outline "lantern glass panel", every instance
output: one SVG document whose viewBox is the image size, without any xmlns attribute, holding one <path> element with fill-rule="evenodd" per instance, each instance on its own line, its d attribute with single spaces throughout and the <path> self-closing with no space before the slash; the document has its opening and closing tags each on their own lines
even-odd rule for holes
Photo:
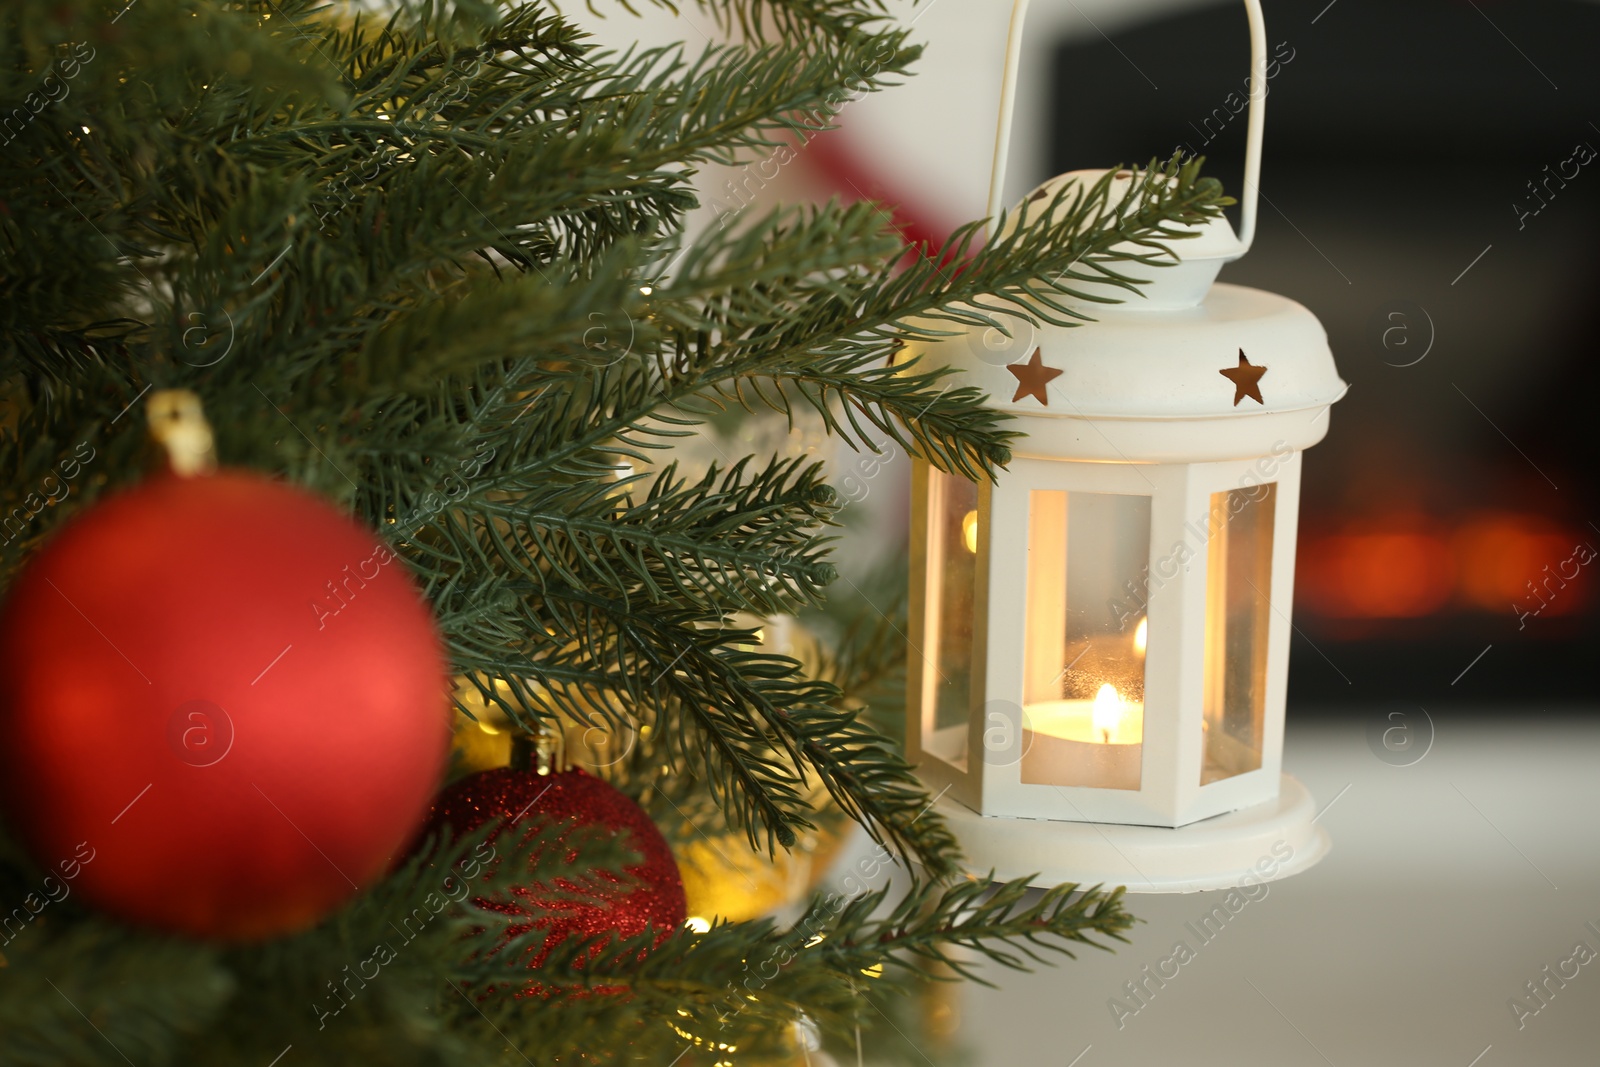
<svg viewBox="0 0 1600 1067">
<path fill-rule="evenodd" d="M 1140 787 L 1144 711 L 1147 587 L 1151 513 L 1150 497 L 1060 490 L 1030 491 L 1024 663 L 1022 783 L 1135 790 Z"/>
<path fill-rule="evenodd" d="M 1276 486 L 1272 483 L 1211 494 L 1204 665 L 1202 785 L 1259 769 L 1262 763 Z"/>
<path fill-rule="evenodd" d="M 973 648 L 977 598 L 979 515 L 978 487 L 971 481 L 930 468 L 928 475 L 928 497 L 926 617 L 929 621 L 923 659 L 922 749 L 965 771 L 966 767 L 968 718 L 973 705 Z"/>
</svg>

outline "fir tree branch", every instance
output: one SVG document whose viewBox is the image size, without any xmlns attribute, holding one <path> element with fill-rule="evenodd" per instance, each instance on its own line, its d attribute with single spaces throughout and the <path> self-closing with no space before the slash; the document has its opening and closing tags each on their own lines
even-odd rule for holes
<svg viewBox="0 0 1600 1067">
<path fill-rule="evenodd" d="M 891 854 L 919 858 L 936 877 L 954 871 L 956 846 L 895 746 L 869 725 L 859 697 L 899 669 L 888 619 L 848 631 L 853 647 L 815 672 L 764 651 L 738 612 L 789 612 L 823 603 L 832 571 L 825 535 L 838 507 L 820 471 L 799 463 L 735 461 L 701 478 L 646 466 L 725 407 L 805 409 L 860 449 L 888 439 L 945 469 L 984 478 L 1009 459 L 1007 428 L 977 393 L 914 361 L 918 344 L 1013 313 L 1045 322 L 1081 322 L 1089 283 L 1135 288 L 1189 225 L 1214 216 L 1225 200 L 1190 164 L 1148 168 L 1135 196 L 1113 203 L 1108 183 L 1031 206 L 981 248 L 969 227 L 937 255 L 907 261 L 874 204 L 736 219 L 682 245 L 694 167 L 788 151 L 787 138 L 827 126 L 846 97 L 893 83 L 917 53 L 874 0 L 702 0 L 745 41 L 689 59 L 680 48 L 603 53 L 548 7 L 495 2 L 408 2 L 388 21 L 336 20 L 310 0 L 144 3 L 24 0 L 0 15 L 0 115 L 26 114 L 26 128 L 5 131 L 6 211 L 0 211 L 0 394 L 16 414 L 0 421 L 7 578 L 72 511 L 138 476 L 144 447 L 134 402 L 147 385 L 193 387 L 204 397 L 225 462 L 284 475 L 326 493 L 390 535 L 426 585 L 456 666 L 520 721 L 558 714 L 652 733 L 617 773 L 622 787 L 693 822 L 710 810 L 770 851 L 812 824 L 817 782 Z M 533 935 L 496 955 L 504 924 L 477 908 L 428 904 L 452 858 L 417 858 L 313 931 L 266 946 L 217 949 L 127 931 L 66 901 L 10 945 L 0 977 L 0 1056 L 53 1062 L 171 1062 L 261 1066 L 293 1042 L 296 1063 L 474 1064 L 580 1054 L 599 1061 L 660 1049 L 666 1063 L 692 1041 L 773 1049 L 802 1015 L 839 1034 L 858 1020 L 863 989 L 899 988 L 920 965 L 961 966 L 973 954 L 1008 967 L 1122 937 L 1119 896 L 917 884 L 903 902 L 877 896 L 819 901 L 798 927 L 746 923 L 675 935 L 641 964 L 644 943 L 559 946 L 550 974 L 577 988 L 626 987 L 622 995 L 557 995 L 538 1005 L 496 994 Z M 567 877 L 620 860 L 597 843 L 574 868 L 557 848 L 531 873 L 505 864 L 494 877 Z M 27 103 L 77 40 L 98 49 L 47 108 Z M 414 931 L 376 977 L 347 987 L 392 923 Z M 27 864 L 0 861 L 0 893 L 31 889 Z M 67 477 L 62 458 L 87 441 L 95 458 Z M 105 1028 L 104 1039 L 63 1004 L 64 992 Z"/>
<path fill-rule="evenodd" d="M 971 954 L 1008 967 L 1048 962 L 1087 946 L 1104 949 L 1123 937 L 1133 921 L 1122 909 L 1121 893 L 1065 886 L 1039 894 L 1028 890 L 1024 880 L 996 885 L 976 880 L 945 888 L 917 883 L 883 915 L 888 891 L 818 897 L 794 925 L 780 928 L 772 920 L 718 925 L 702 935 L 682 930 L 638 960 L 650 937 L 609 944 L 598 956 L 581 940 L 568 941 L 554 950 L 543 968 L 557 986 L 624 988 L 630 1015 L 669 1020 L 670 1033 L 643 1028 L 633 1036 L 634 1047 L 676 1054 L 687 1042 L 700 1048 L 774 1046 L 773 1036 L 803 1018 L 835 1038 L 849 1039 L 856 1024 L 872 1025 L 877 1019 L 860 1012 L 859 999 L 867 989 L 902 992 L 927 962 L 936 961 L 964 977 L 981 981 Z M 562 1051 L 579 1051 L 571 1040 L 539 1029 L 541 1042 L 557 1041 Z M 464 972 L 482 982 L 491 971 L 477 967 Z M 575 1007 L 580 1001 L 566 1000 L 561 1008 Z"/>
</svg>

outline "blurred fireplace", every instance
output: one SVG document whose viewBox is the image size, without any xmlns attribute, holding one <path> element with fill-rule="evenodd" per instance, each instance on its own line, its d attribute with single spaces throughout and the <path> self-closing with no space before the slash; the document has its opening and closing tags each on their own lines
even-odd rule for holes
<svg viewBox="0 0 1600 1067">
<path fill-rule="evenodd" d="M 1596 697 L 1592 664 L 1600 639 L 1593 557 L 1600 544 L 1594 427 L 1600 386 L 1595 353 L 1600 324 L 1600 161 L 1577 164 L 1576 145 L 1599 146 L 1600 69 L 1589 54 L 1600 35 L 1600 5 L 1568 0 L 1474 6 L 1413 0 L 1375 6 L 1275 0 L 1267 10 L 1272 73 L 1260 236 L 1250 256 L 1225 270 L 1222 279 L 1283 292 L 1310 306 L 1323 321 L 1351 392 L 1335 411 L 1329 438 L 1306 455 L 1290 696 L 1294 704 L 1380 700 L 1475 703 L 1513 699 L 1534 708 Z M 1052 172 L 1165 155 L 1183 146 L 1211 157 L 1210 171 L 1237 190 L 1243 154 L 1243 120 L 1227 121 L 1248 60 L 1239 5 L 1227 2 L 1152 20 L 1105 39 L 1086 29 L 1055 52 Z"/>
</svg>

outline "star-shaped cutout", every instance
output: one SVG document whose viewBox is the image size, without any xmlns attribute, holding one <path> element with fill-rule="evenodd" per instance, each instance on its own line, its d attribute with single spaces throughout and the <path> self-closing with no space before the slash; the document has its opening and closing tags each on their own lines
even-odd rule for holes
<svg viewBox="0 0 1600 1067">
<path fill-rule="evenodd" d="M 1046 387 L 1049 382 L 1062 374 L 1062 370 L 1048 367 L 1042 364 L 1042 349 L 1037 347 L 1027 363 L 1009 365 L 1005 368 L 1018 379 L 1019 385 L 1012 399 L 1013 403 L 1020 401 L 1024 396 L 1031 395 L 1043 405 L 1048 406 Z"/>
<path fill-rule="evenodd" d="M 1232 405 L 1236 406 L 1246 397 L 1252 398 L 1259 404 L 1265 404 L 1259 388 L 1259 381 L 1269 368 L 1264 366 L 1252 365 L 1248 360 L 1242 349 L 1240 348 L 1238 366 L 1221 369 L 1219 373 L 1233 382 L 1236 391 Z"/>
</svg>

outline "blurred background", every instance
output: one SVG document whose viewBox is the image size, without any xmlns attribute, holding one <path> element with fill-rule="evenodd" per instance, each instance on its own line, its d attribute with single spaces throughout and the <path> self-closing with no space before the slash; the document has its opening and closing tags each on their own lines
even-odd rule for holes
<svg viewBox="0 0 1600 1067">
<path fill-rule="evenodd" d="M 1600 546 L 1595 443 L 1588 420 L 1600 394 L 1595 342 L 1600 323 L 1600 5 L 1589 0 L 1397 0 L 1266 0 L 1270 81 L 1260 223 L 1253 251 L 1224 270 L 1221 280 L 1271 289 L 1302 302 L 1322 320 L 1350 393 L 1335 409 L 1328 438 L 1306 454 L 1290 689 L 1291 709 L 1303 715 L 1370 698 L 1470 707 L 1512 698 L 1555 712 L 1595 694 L 1590 654 L 1600 641 L 1595 569 L 1579 562 Z M 1056 173 L 1193 151 L 1236 194 L 1241 182 L 1249 57 L 1244 5 L 1212 0 L 1034 0 L 1022 60 L 1007 203 Z M 902 87 L 844 104 L 834 131 L 812 137 L 781 165 L 775 160 L 704 174 L 706 222 L 753 207 L 814 198 L 877 199 L 890 207 L 909 242 L 934 241 L 984 213 L 1009 5 L 1005 0 L 924 0 L 890 5 L 927 48 L 918 75 Z M 866 572 L 905 493 L 883 491 L 870 503 L 872 542 L 852 555 Z M 689 9 L 680 18 L 650 17 L 647 37 L 711 41 L 716 28 Z M 639 23 L 613 17 L 596 27 L 619 40 L 639 34 Z"/>
<path fill-rule="evenodd" d="M 1374 698 L 1467 705 L 1513 699 L 1553 709 L 1592 697 L 1599 622 L 1592 568 L 1578 562 L 1600 545 L 1592 416 L 1600 388 L 1594 355 L 1600 320 L 1600 5 L 1576 0 L 1401 0 L 1267 0 L 1269 88 L 1259 235 L 1251 254 L 1224 269 L 1222 280 L 1270 289 L 1301 301 L 1322 319 L 1350 393 L 1335 409 L 1328 438 L 1306 454 L 1290 689 L 1292 714 Z M 1034 0 L 1022 70 L 1008 203 L 1055 173 L 1191 151 L 1234 193 L 1241 188 L 1249 56 L 1243 4 L 1191 0 Z M 928 42 L 921 75 L 904 87 L 845 107 L 838 132 L 818 137 L 800 159 L 817 186 L 847 198 L 868 194 L 897 205 L 909 235 L 939 235 L 983 213 L 1008 4 L 991 0 L 925 0 L 909 16 Z"/>
</svg>

